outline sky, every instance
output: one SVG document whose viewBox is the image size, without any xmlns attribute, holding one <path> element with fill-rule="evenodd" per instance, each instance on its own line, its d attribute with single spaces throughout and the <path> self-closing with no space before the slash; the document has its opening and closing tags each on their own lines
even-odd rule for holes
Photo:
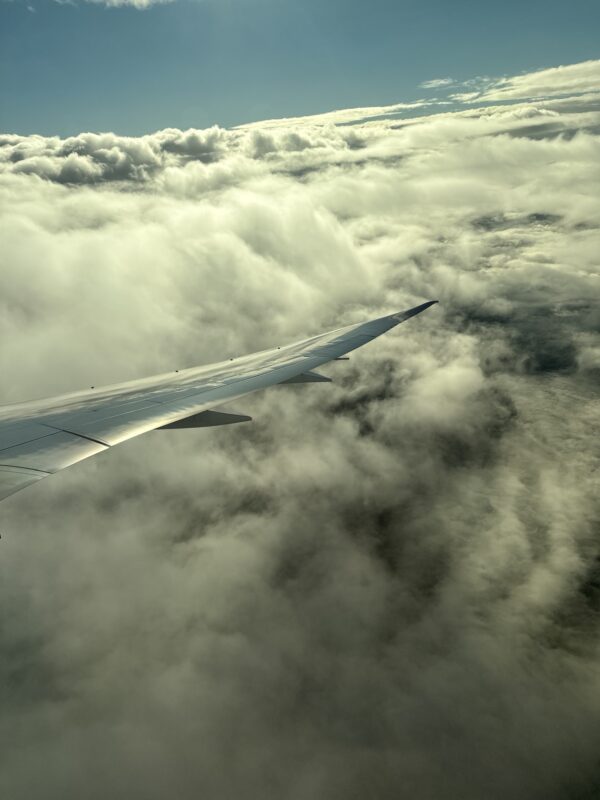
<svg viewBox="0 0 600 800">
<path fill-rule="evenodd" d="M 202 128 L 215 124 L 228 126 L 268 118 L 312 114 L 341 108 L 415 100 L 422 96 L 421 82 L 448 76 L 462 81 L 477 75 L 505 75 L 599 57 L 600 6 L 591 0 L 486 3 L 458 0 L 449 6 L 445 0 L 326 0 L 177 0 L 141 8 L 127 3 L 109 7 L 103 2 L 58 2 L 47 0 L 1 0 L 0 5 L 0 127 L 8 133 L 70 135 L 83 131 L 111 131 L 135 136 L 165 127 Z"/>
<path fill-rule="evenodd" d="M 0 503 L 0 797 L 12 800 L 117 799 L 380 800 L 596 800 L 600 792 L 600 450 L 596 433 L 600 428 L 600 60 L 592 48 L 595 10 L 528 3 L 514 13 L 468 4 L 433 5 L 297 6 L 264 3 L 168 4 L 145 8 L 41 4 L 16 4 L 2 5 L 3 113 L 0 166 L 0 405 L 142 377 L 271 347 L 437 299 L 437 306 L 321 371 L 333 382 L 274 388 L 239 400 L 227 410 L 251 415 L 253 422 L 222 428 L 148 433 L 42 481 Z M 310 22 L 316 44 L 312 58 L 304 44 Z"/>
</svg>

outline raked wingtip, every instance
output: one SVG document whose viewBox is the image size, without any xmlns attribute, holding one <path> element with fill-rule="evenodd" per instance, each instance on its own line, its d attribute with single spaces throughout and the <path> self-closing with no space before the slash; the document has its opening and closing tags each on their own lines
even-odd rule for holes
<svg viewBox="0 0 600 800">
<path fill-rule="evenodd" d="M 400 322 L 404 321 L 412 317 L 421 313 L 433 305 L 438 303 L 438 300 L 431 300 L 412 308 L 398 313 L 392 316 Z"/>
</svg>

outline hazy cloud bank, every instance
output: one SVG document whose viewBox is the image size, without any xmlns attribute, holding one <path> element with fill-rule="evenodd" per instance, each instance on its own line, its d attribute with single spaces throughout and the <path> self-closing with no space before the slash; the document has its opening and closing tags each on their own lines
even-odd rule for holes
<svg viewBox="0 0 600 800">
<path fill-rule="evenodd" d="M 600 351 L 598 298 L 600 118 L 595 99 L 586 94 L 400 121 L 391 119 L 346 125 L 312 119 L 231 130 L 168 130 L 135 139 L 103 133 L 66 138 L 3 136 L 0 181 L 1 345 L 2 401 L 8 402 L 227 357 L 438 297 L 441 305 L 330 369 L 334 385 L 275 389 L 235 405 L 256 421 L 227 430 L 151 434 L 44 482 L 1 504 L 1 795 L 14 800 L 123 797 L 390 798 L 588 798 L 599 787 L 600 685 L 599 672 L 600 544 L 597 494 Z"/>
</svg>

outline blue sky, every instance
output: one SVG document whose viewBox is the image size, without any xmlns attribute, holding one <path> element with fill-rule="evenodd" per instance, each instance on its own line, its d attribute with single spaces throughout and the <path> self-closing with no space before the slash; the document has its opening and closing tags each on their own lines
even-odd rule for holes
<svg viewBox="0 0 600 800">
<path fill-rule="evenodd" d="M 371 0 L 367 3 L 353 0 L 182 0 L 141 10 L 131 7 L 109 8 L 97 3 L 58 3 L 53 0 L 0 0 L 0 128 L 9 132 L 69 135 L 84 130 L 106 130 L 135 135 L 166 127 L 205 127 L 215 123 L 226 126 L 265 118 L 309 114 L 344 107 L 387 104 L 426 96 L 420 82 L 448 75 L 460 80 L 479 75 L 500 75 L 596 58 L 600 55 L 600 4 L 591 0 L 485 3 L 467 0 Z"/>
</svg>

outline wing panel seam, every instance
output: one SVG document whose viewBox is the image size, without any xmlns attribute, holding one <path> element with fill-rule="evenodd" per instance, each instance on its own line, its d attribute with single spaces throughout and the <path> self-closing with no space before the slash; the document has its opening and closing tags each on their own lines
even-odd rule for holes
<svg viewBox="0 0 600 800">
<path fill-rule="evenodd" d="M 112 446 L 106 442 L 97 438 L 77 432 L 60 427 L 47 425 L 46 423 L 42 423 L 47 427 L 59 431 L 84 439 L 103 446 L 108 448 Z"/>
<path fill-rule="evenodd" d="M 52 474 L 46 470 L 30 467 L 25 467 L 20 465 L 10 464 L 4 464 L 0 463 L 0 469 L 9 469 L 12 471 L 25 472 L 32 472 L 39 473 L 46 476 L 50 476 Z"/>
</svg>

